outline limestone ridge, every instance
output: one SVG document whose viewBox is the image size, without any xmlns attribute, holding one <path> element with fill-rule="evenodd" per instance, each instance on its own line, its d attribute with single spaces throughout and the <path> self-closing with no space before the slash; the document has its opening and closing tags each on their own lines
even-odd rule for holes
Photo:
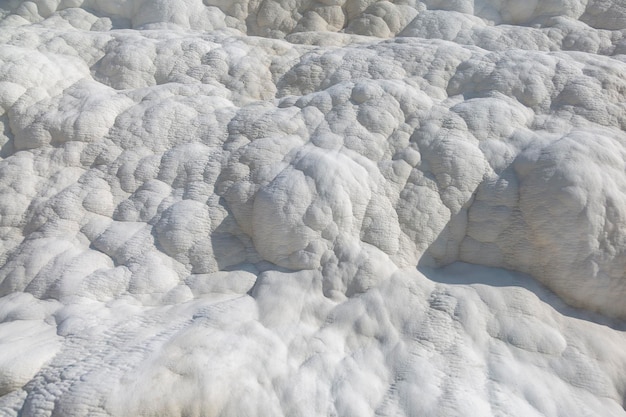
<svg viewBox="0 0 626 417">
<path fill-rule="evenodd" d="M 0 416 L 246 416 L 465 416 L 625 416 L 626 377 L 626 11 L 621 2 L 558 0 L 522 3 L 518 1 L 224 0 L 72 0 L 0 1 L 0 311 Z"/>
</svg>

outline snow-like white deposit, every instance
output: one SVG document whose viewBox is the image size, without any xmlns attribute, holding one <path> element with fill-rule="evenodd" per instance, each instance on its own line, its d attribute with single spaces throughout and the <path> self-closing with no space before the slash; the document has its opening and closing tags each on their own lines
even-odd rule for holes
<svg viewBox="0 0 626 417">
<path fill-rule="evenodd" d="M 430 416 L 626 416 L 626 3 L 620 0 L 57 0 L 0 0 L 0 416 L 185 416 L 220 417 L 267 416 L 303 417 Z"/>
</svg>

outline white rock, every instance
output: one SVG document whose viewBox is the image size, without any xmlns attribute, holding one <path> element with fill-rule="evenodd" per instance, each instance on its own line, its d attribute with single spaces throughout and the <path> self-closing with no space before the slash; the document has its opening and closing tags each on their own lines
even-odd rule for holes
<svg viewBox="0 0 626 417">
<path fill-rule="evenodd" d="M 0 7 L 0 416 L 216 416 L 271 415 L 298 416 L 626 416 L 626 57 L 626 8 L 618 1 L 423 0 L 203 0 L 7 0 Z"/>
</svg>

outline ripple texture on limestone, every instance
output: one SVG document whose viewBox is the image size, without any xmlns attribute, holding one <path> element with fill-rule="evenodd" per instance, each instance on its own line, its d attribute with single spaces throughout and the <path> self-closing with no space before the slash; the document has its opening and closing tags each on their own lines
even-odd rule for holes
<svg viewBox="0 0 626 417">
<path fill-rule="evenodd" d="M 440 1 L 306 0 L 135 0 L 7 0 L 0 5 L 0 414 L 11 416 L 237 416 L 248 415 L 321 416 L 493 416 L 626 416 L 626 9 L 620 2 L 560 0 L 523 3 L 511 0 Z"/>
</svg>

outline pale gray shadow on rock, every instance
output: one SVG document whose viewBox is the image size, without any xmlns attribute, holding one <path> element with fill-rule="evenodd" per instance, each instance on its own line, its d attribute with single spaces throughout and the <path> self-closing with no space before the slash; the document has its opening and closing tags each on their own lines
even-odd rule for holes
<svg viewBox="0 0 626 417">
<path fill-rule="evenodd" d="M 10 156 L 15 153 L 14 144 L 14 136 L 10 128 L 8 114 L 3 114 L 5 115 L 0 116 L 0 121 L 2 124 L 3 131 L 2 134 L 9 139 L 5 143 L 0 146 L 0 158 L 5 158 Z"/>
<path fill-rule="evenodd" d="M 249 262 L 248 254 L 253 246 L 249 237 L 236 229 L 236 222 L 233 215 L 229 212 L 227 216 L 211 234 L 210 238 L 213 255 L 220 271 L 229 270 L 237 270 L 239 265 Z"/>
<path fill-rule="evenodd" d="M 571 306 L 546 286 L 529 274 L 503 268 L 483 265 L 479 263 L 468 263 L 459 261 L 458 256 L 446 255 L 444 259 L 436 259 L 432 255 L 432 248 L 437 247 L 440 253 L 442 247 L 446 247 L 446 253 L 454 246 L 454 242 L 449 241 L 449 230 L 453 224 L 464 223 L 460 216 L 467 216 L 476 194 L 484 184 L 480 183 L 476 189 L 461 211 L 451 218 L 448 223 L 426 251 L 416 268 L 432 281 L 450 285 L 485 285 L 493 287 L 521 287 L 533 293 L 542 301 L 562 315 L 603 325 L 621 331 L 626 331 L 626 320 L 622 320 L 591 311 Z M 500 172 L 500 177 L 515 175 L 511 164 Z"/>
<path fill-rule="evenodd" d="M 432 281 L 448 285 L 466 285 L 470 286 L 483 285 L 494 287 L 518 287 L 526 289 L 536 295 L 539 299 L 562 315 L 603 325 L 619 331 L 626 331 L 626 321 L 605 316 L 601 314 L 568 305 L 565 301 L 530 275 L 515 271 L 461 262 L 455 262 L 442 267 L 418 267 L 419 271 Z"/>
</svg>

